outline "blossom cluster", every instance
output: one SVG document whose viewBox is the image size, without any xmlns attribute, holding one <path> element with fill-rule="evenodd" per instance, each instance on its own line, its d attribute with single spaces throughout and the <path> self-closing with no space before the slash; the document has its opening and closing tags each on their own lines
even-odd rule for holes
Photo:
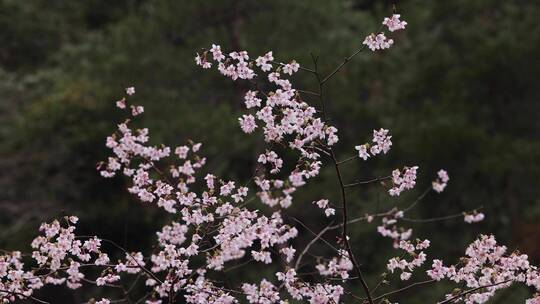
<svg viewBox="0 0 540 304">
<path fill-rule="evenodd" d="M 296 271 L 293 269 L 289 269 L 284 272 L 280 272 L 276 273 L 277 279 L 284 284 L 285 288 L 292 298 L 298 301 L 306 299 L 310 303 L 339 303 L 340 298 L 344 293 L 344 288 L 340 285 L 334 285 L 327 283 L 319 283 L 313 284 L 306 282 L 304 282 L 298 278 Z"/>
<path fill-rule="evenodd" d="M 474 289 L 475 291 L 460 297 L 466 304 L 484 303 L 492 297 L 496 291 L 509 286 L 513 283 L 518 282 L 534 288 L 540 290 L 540 273 L 537 267 L 530 265 L 527 255 L 514 252 L 507 254 L 507 247 L 498 245 L 495 239 L 492 235 L 483 235 L 468 246 L 465 252 L 465 257 L 461 259 L 463 262 L 457 265 L 445 266 L 441 260 L 434 260 L 431 269 L 427 271 L 428 276 L 437 281 L 441 280 L 446 278 L 455 282 L 465 284 L 467 288 Z M 455 297 L 455 294 L 447 294 L 447 299 Z M 535 301 L 532 298 L 529 302 Z"/>
<path fill-rule="evenodd" d="M 165 145 L 157 146 L 148 145 L 149 133 L 147 129 L 129 129 L 130 120 L 126 120 L 113 135 L 107 138 L 107 145 L 115 155 L 99 166 L 103 177 L 113 177 L 118 171 L 132 180 L 132 186 L 127 189 L 143 203 L 154 203 L 168 212 L 178 215 L 181 219 L 163 227 L 162 231 L 157 233 L 160 249 L 150 256 L 151 265 L 150 270 L 155 275 L 147 277 L 146 284 L 161 298 L 169 297 L 171 288 L 176 291 L 183 289 L 191 291 L 186 297 L 187 302 L 208 301 L 226 301 L 234 299 L 228 293 L 216 292 L 219 288 L 206 278 L 207 269 L 223 270 L 227 262 L 243 259 L 248 253 L 256 261 L 267 264 L 272 262 L 269 249 L 286 242 L 297 235 L 297 229 L 285 224 L 279 212 L 273 213 L 270 217 L 248 210 L 241 205 L 248 193 L 248 187 L 239 186 L 233 181 L 224 181 L 209 173 L 204 176 L 206 189 L 200 194 L 190 190 L 191 185 L 196 183 L 198 172 L 204 166 L 206 159 L 197 155 L 202 145 L 191 142 L 173 149 Z M 132 273 L 134 268 L 129 263 L 143 264 L 142 255 L 138 254 L 133 256 L 124 263 L 116 264 L 115 271 L 125 271 Z M 271 163 L 274 170 L 278 170 L 282 163 L 276 153 L 270 151 L 260 157 L 262 163 Z M 112 283 L 120 278 L 113 273 L 109 273 L 98 281 L 100 285 Z M 199 259 L 199 256 L 206 256 L 207 262 L 204 267 L 193 267 L 190 263 L 190 259 Z M 169 170 L 159 169 L 159 162 L 168 159 L 181 164 L 169 165 Z M 220 227 L 212 234 L 202 234 L 195 231 L 208 231 L 213 224 Z M 294 248 L 284 252 L 290 260 L 294 254 Z M 254 243 L 259 243 L 259 250 L 251 249 Z M 162 274 L 169 274 L 159 280 L 155 276 Z M 194 283 L 189 283 L 188 278 L 196 276 Z"/>
<path fill-rule="evenodd" d="M 368 46 L 369 49 L 373 51 L 380 50 L 388 49 L 393 45 L 394 41 L 393 39 L 388 39 L 383 32 L 378 34 L 374 34 L 368 35 L 365 39 L 363 43 L 364 45 Z"/>
<path fill-rule="evenodd" d="M 190 303 L 200 303 L 200 301 L 229 303 L 237 300 L 206 277 L 208 270 L 223 271 L 228 263 L 244 259 L 248 254 L 254 261 L 264 264 L 272 263 L 274 259 L 271 253 L 274 247 L 281 246 L 297 236 L 297 229 L 285 223 L 279 210 L 267 216 L 255 210 L 248 210 L 243 203 L 249 191 L 247 187 L 236 186 L 236 182 L 222 180 L 210 173 L 204 175 L 205 187 L 200 194 L 191 189 L 207 159 L 198 155 L 201 145 L 192 142 L 174 149 L 164 145 L 156 146 L 148 145 L 149 133 L 147 129 L 132 130 L 129 126 L 130 120 L 126 120 L 113 135 L 108 138 L 106 143 L 115 155 L 99 166 L 103 177 L 111 177 L 120 171 L 134 183 L 128 190 L 144 203 L 153 203 L 171 213 L 178 215 L 181 219 L 163 227 L 162 231 L 157 233 L 160 248 L 150 256 L 150 270 L 155 276 L 147 276 L 146 283 L 160 299 L 170 297 L 170 291 L 187 290 L 186 301 Z M 281 207 L 288 207 L 292 199 L 291 194 L 295 188 L 304 184 L 304 177 L 316 176 L 319 164 L 312 164 L 302 171 L 298 167 L 290 173 L 289 182 L 291 186 L 283 190 L 290 198 L 278 201 Z M 275 151 L 268 150 L 259 156 L 258 162 L 269 167 L 268 174 L 278 174 L 284 162 Z M 260 297 L 260 293 L 267 295 L 273 289 L 268 282 L 260 281 L 259 290 L 248 283 L 242 285 L 248 300 Z M 254 183 L 262 190 L 270 192 L 286 187 L 286 182 L 278 179 L 267 180 L 257 176 Z M 291 247 L 282 247 L 281 252 L 285 260 L 291 262 L 296 250 Z M 99 285 L 112 283 L 119 278 L 113 272 L 99 279 Z M 180 165 L 169 165 L 168 171 L 158 167 L 165 159 Z M 257 104 L 256 95 L 246 94 L 246 103 Z M 199 266 L 192 266 L 193 260 L 198 260 L 202 255 L 207 262 Z M 143 263 L 141 255 L 131 257 L 138 263 Z M 230 55 L 234 58 L 245 58 L 246 54 L 241 51 L 241 57 Z M 115 271 L 124 270 L 122 265 L 117 265 Z M 159 280 L 154 277 L 160 274 L 165 275 Z M 307 135 L 308 130 L 296 136 Z M 201 233 L 213 229 L 213 233 Z M 296 69 L 292 63 L 291 72 Z M 125 96 L 123 106 L 128 101 Z M 187 278 L 197 278 L 193 282 Z M 307 129 L 314 127 L 308 124 Z"/>
<path fill-rule="evenodd" d="M 380 130 L 373 130 L 373 135 L 372 144 L 368 144 L 368 143 L 356 146 L 354 147 L 358 152 L 358 156 L 364 160 L 366 160 L 370 157 L 381 153 L 385 154 L 388 153 L 392 145 L 391 136 L 388 136 L 389 130 L 381 128 Z"/>
<path fill-rule="evenodd" d="M 341 279 L 345 280 L 349 278 L 349 272 L 353 269 L 353 265 L 349 257 L 348 253 L 344 250 L 339 251 L 340 256 L 332 258 L 328 263 L 323 263 L 316 265 L 316 268 L 322 276 L 341 277 Z"/>
<path fill-rule="evenodd" d="M 394 41 L 393 39 L 388 39 L 384 33 L 377 33 L 379 34 L 372 33 L 366 37 L 363 43 L 365 45 L 372 51 L 388 49 L 393 45 Z M 400 14 L 394 14 L 390 17 L 385 17 L 382 24 L 386 26 L 391 33 L 398 30 L 405 29 L 407 22 L 400 20 Z"/>
<path fill-rule="evenodd" d="M 402 170 L 396 169 L 392 172 L 392 177 L 393 187 L 388 191 L 391 196 L 397 196 L 401 194 L 405 190 L 413 189 L 416 184 L 417 170 L 419 166 L 413 166 L 411 167 L 406 167 Z"/>
<path fill-rule="evenodd" d="M 328 146 L 332 146 L 339 140 L 337 136 L 337 128 L 327 124 L 321 118 L 316 116 L 316 109 L 305 102 L 289 80 L 284 77 L 298 72 L 300 65 L 294 60 L 287 63 L 275 63 L 272 51 L 251 60 L 247 51 L 230 52 L 226 56 L 219 45 L 212 45 L 211 49 L 198 56 L 205 59 L 198 64 L 202 66 L 206 63 L 216 63 L 221 74 L 234 80 L 243 79 L 253 80 L 259 76 L 252 67 L 257 66 L 266 77 L 262 79 L 274 88 L 266 92 L 260 91 L 258 87 L 247 91 L 244 96 L 245 107 L 250 113 L 244 114 L 238 119 L 242 130 L 246 133 L 254 133 L 260 126 L 266 142 L 279 145 L 285 145 L 299 153 L 299 157 L 293 170 L 283 173 L 282 178 L 272 177 L 281 172 L 283 162 L 277 151 L 270 150 L 259 156 L 258 161 L 262 164 L 269 164 L 271 168 L 266 172 L 260 172 L 255 181 L 260 190 L 256 193 L 262 202 L 271 207 L 278 206 L 285 208 L 289 207 L 292 201 L 292 194 L 300 187 L 306 184 L 306 180 L 318 175 L 321 166 L 320 155 L 316 148 L 321 148 L 321 142 Z"/>
<path fill-rule="evenodd" d="M 536 296 L 536 297 L 529 299 L 526 300 L 525 304 L 540 304 L 540 296 Z"/>
<path fill-rule="evenodd" d="M 404 218 L 404 211 L 399 210 L 396 208 L 388 212 L 383 218 L 382 216 L 381 225 L 377 227 L 377 232 L 384 237 L 387 237 L 393 240 L 394 247 L 399 249 L 399 244 L 401 244 L 401 241 L 406 241 L 410 239 L 412 235 L 412 229 L 406 229 L 397 225 L 399 219 Z"/>
<path fill-rule="evenodd" d="M 473 213 L 465 213 L 464 216 L 464 221 L 469 224 L 482 221 L 483 219 L 484 221 L 485 216 L 483 213 L 475 211 L 471 212 Z"/>
<path fill-rule="evenodd" d="M 394 14 L 390 17 L 385 17 L 382 23 L 382 24 L 387 26 L 389 31 L 393 32 L 399 30 L 404 29 L 408 22 L 400 20 L 401 15 L 399 14 Z"/>
<path fill-rule="evenodd" d="M 318 208 L 323 209 L 326 216 L 329 217 L 332 215 L 334 215 L 336 210 L 329 205 L 329 201 L 326 199 L 322 199 L 315 202 L 312 203 L 316 205 L 317 205 Z"/>
<path fill-rule="evenodd" d="M 392 273 L 397 269 L 401 269 L 400 279 L 404 281 L 409 280 L 412 275 L 412 272 L 417 268 L 423 265 L 426 260 L 426 255 L 423 250 L 428 248 L 430 245 L 430 240 L 422 240 L 424 241 L 417 240 L 415 245 L 413 242 L 406 240 L 401 240 L 398 245 L 399 248 L 407 252 L 407 254 L 411 257 L 410 261 L 402 257 L 394 257 L 389 260 L 387 265 L 387 269 Z"/>
<path fill-rule="evenodd" d="M 75 225 L 79 219 L 74 216 L 65 216 L 60 223 L 57 219 L 49 223 L 43 223 L 40 227 L 41 235 L 32 240 L 31 247 L 34 249 L 30 257 L 35 267 L 29 267 L 30 261 L 24 263 L 24 256 L 20 251 L 8 252 L 0 256 L 0 299 L 4 302 L 10 302 L 31 297 L 33 293 L 47 285 L 65 285 L 71 289 L 76 289 L 82 286 L 83 282 L 93 282 L 97 286 L 101 286 L 107 283 L 112 283 L 120 278 L 116 275 L 108 275 L 91 280 L 82 272 L 82 268 L 88 266 L 100 267 L 109 269 L 120 264 L 116 265 L 110 265 L 109 255 L 101 250 L 102 240 L 96 237 L 79 237 L 75 235 Z M 135 273 L 140 270 L 137 265 Z M 124 266 L 128 268 L 133 266 Z"/>
<path fill-rule="evenodd" d="M 449 180 L 448 172 L 442 169 L 440 170 L 439 170 L 437 174 L 438 176 L 436 180 L 432 182 L 432 186 L 433 190 L 439 193 L 443 192 L 446 187 Z"/>
</svg>

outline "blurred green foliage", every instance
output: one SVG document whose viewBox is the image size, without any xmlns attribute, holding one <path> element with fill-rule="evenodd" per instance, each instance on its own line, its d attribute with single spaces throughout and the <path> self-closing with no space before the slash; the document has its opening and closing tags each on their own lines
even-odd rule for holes
<svg viewBox="0 0 540 304">
<path fill-rule="evenodd" d="M 39 222 L 64 213 L 81 215 L 82 231 L 114 239 L 128 248 L 150 247 L 156 228 L 171 219 L 161 211 L 145 207 L 127 194 L 124 179 L 103 180 L 97 173 L 94 165 L 108 156 L 103 142 L 121 118 L 113 104 L 127 86 L 136 86 L 135 101 L 147 108 L 141 123 L 149 128 L 154 141 L 174 146 L 190 139 L 204 143 L 203 151 L 209 158 L 207 169 L 228 178 L 247 180 L 262 144 L 259 138 L 243 136 L 235 120 L 242 108 L 241 95 L 245 87 L 194 66 L 193 56 L 201 48 L 218 42 L 225 49 L 246 49 L 253 55 L 272 50 L 280 61 L 295 59 L 307 68 L 312 65 L 310 53 L 319 56 L 320 70 L 328 72 L 361 45 L 364 36 L 377 29 L 382 18 L 392 12 L 392 2 L 367 0 L 331 1 L 250 1 L 232 0 L 218 1 L 120 0 L 116 1 L 0 0 L 0 194 L 1 222 L 0 243 L 4 248 L 25 249 Z M 418 236 L 431 236 L 433 247 L 429 253 L 451 261 L 463 253 L 464 247 L 480 233 L 494 233 L 501 241 L 530 254 L 532 260 L 540 262 L 540 102 L 537 81 L 540 74 L 540 1 L 430 1 L 408 0 L 397 3 L 397 9 L 409 24 L 406 31 L 394 34 L 395 46 L 385 53 L 363 53 L 345 67 L 328 85 L 329 117 L 341 131 L 338 153 L 342 159 L 354 154 L 353 145 L 367 141 L 373 128 L 390 128 L 395 143 L 389 156 L 351 164 L 344 172 L 347 181 L 364 180 L 383 175 L 398 166 L 419 164 L 421 172 L 417 190 L 397 199 L 389 199 L 381 186 L 371 185 L 351 191 L 352 217 L 379 210 L 394 203 L 404 207 L 421 194 L 441 167 L 447 169 L 452 177 L 446 193 L 428 195 L 414 213 L 415 218 L 438 217 L 483 206 L 488 219 L 479 225 L 465 226 L 461 219 L 423 224 L 411 223 Z M 374 235 L 375 225 L 352 225 L 353 245 L 373 287 L 390 252 L 388 240 Z M 298 193 L 290 216 L 303 216 L 315 232 L 328 221 L 304 206 L 322 196 L 338 200 L 334 169 L 328 167 L 312 185 Z M 400 303 L 427 303 L 449 290 L 447 285 L 434 288 L 413 290 L 400 299 Z M 524 290 L 503 291 L 493 303 L 519 303 L 524 298 Z M 299 73 L 294 80 L 300 88 L 315 89 L 312 75 Z M 250 268 L 236 272 L 230 280 L 259 276 Z M 89 295 L 77 291 L 71 301 L 80 303 Z M 307 242 L 312 234 L 302 229 L 298 242 Z M 323 245 L 314 252 L 325 253 Z"/>
</svg>

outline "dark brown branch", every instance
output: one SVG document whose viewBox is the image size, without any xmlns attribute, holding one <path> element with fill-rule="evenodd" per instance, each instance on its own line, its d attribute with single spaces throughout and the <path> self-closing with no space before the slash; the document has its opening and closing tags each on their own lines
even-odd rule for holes
<svg viewBox="0 0 540 304">
<path fill-rule="evenodd" d="M 143 266 L 138 263 L 129 253 L 129 252 L 119 245 L 113 241 L 112 240 L 104 239 L 100 239 L 104 242 L 106 242 L 112 245 L 118 249 L 122 251 L 133 260 L 134 263 L 142 270 L 154 279 L 162 284 L 164 283 L 150 271 Z M 93 236 L 78 236 L 75 238 L 93 238 Z"/>
<path fill-rule="evenodd" d="M 315 236 L 316 236 L 319 235 L 312 231 L 312 230 L 299 220 L 293 217 L 290 218 L 295 221 L 301 225 L 307 230 Z M 322 234 L 320 238 L 319 236 L 319 239 L 329 246 L 329 247 L 333 249 L 337 252 L 339 252 L 339 250 L 323 238 L 322 239 Z"/>
<path fill-rule="evenodd" d="M 404 210 L 402 211 L 405 213 L 409 211 L 417 205 L 431 190 L 433 188 L 430 186 L 408 207 Z"/>
<path fill-rule="evenodd" d="M 352 187 L 359 185 L 367 184 L 380 181 L 391 178 L 391 176 L 386 176 L 384 177 L 379 177 L 369 180 L 361 181 L 348 184 L 344 185 L 345 188 Z"/>
<path fill-rule="evenodd" d="M 366 47 L 366 45 L 362 45 L 362 47 L 361 47 L 351 55 L 345 58 L 343 62 L 339 65 L 328 75 L 319 83 L 323 85 L 334 76 L 349 62 L 357 55 L 363 51 Z M 377 32 L 380 32 L 383 26 L 381 25 Z"/>
<path fill-rule="evenodd" d="M 336 74 L 340 71 L 342 67 L 350 61 L 357 55 L 365 49 L 365 45 L 363 45 L 363 46 L 348 57 L 344 58 L 344 61 L 338 66 L 328 75 L 321 81 L 322 86 L 323 85 Z"/>
<path fill-rule="evenodd" d="M 39 299 L 30 295 L 31 296 L 26 295 L 22 293 L 13 291 L 5 290 L 0 290 L 0 293 L 6 293 L 29 299 L 30 299 L 35 302 L 40 303 L 46 304 L 50 304 L 49 302 L 42 300 Z"/>
<path fill-rule="evenodd" d="M 312 73 L 316 73 L 317 72 L 311 69 L 300 66 L 299 69 L 300 70 Z M 285 64 L 280 62 L 274 61 L 268 61 L 271 62 L 273 64 L 278 64 L 276 65 L 284 66 Z"/>
<path fill-rule="evenodd" d="M 338 179 L 341 194 L 342 210 L 342 239 L 349 257 L 358 276 L 365 293 L 370 304 L 374 304 L 369 288 L 363 276 L 362 272 L 354 255 L 348 240 L 347 231 L 348 214 L 346 194 L 342 176 L 333 148 L 329 147 L 330 155 L 335 168 Z M 319 100 L 320 98 L 323 114 L 323 119 L 326 123 L 327 120 L 325 107 L 325 103 L 323 95 L 323 83 L 327 80 L 339 71 L 344 64 L 340 66 L 330 75 L 325 78 L 326 80 L 321 80 L 320 76 L 318 72 L 317 57 L 312 54 L 312 56 L 315 68 L 315 75 L 319 85 Z M 349 57 L 354 57 L 358 52 Z"/>
<path fill-rule="evenodd" d="M 347 231 L 348 213 L 346 197 L 345 189 L 340 169 L 338 164 L 334 153 L 331 148 L 331 154 L 335 169 L 337 174 L 341 192 L 342 204 L 342 224 L 343 222 L 342 231 L 342 238 L 349 256 L 350 261 L 351 260 L 360 280 L 362 286 L 367 296 L 368 302 L 372 304 L 374 303 L 368 286 L 364 278 L 360 268 L 353 254 L 348 238 Z"/>
<path fill-rule="evenodd" d="M 312 245 L 326 233 L 331 227 L 330 225 L 328 226 L 327 226 L 316 235 L 306 246 L 300 254 L 297 259 L 295 265 L 294 269 L 297 270 L 299 269 L 300 264 L 303 257 L 308 251 Z"/>
<path fill-rule="evenodd" d="M 461 293 L 457 295 L 447 299 L 441 302 L 437 302 L 437 304 L 442 304 L 449 303 L 470 293 L 472 293 L 478 290 L 485 288 L 493 287 L 499 285 L 507 283 L 513 281 L 510 279 L 498 283 L 494 283 L 489 285 L 482 286 L 470 289 Z"/>
<path fill-rule="evenodd" d="M 356 159 L 360 159 L 359 158 L 356 154 L 355 156 L 350 157 L 342 161 L 337 162 L 338 165 L 351 161 Z"/>
<path fill-rule="evenodd" d="M 414 283 L 399 289 L 380 295 L 373 299 L 375 301 L 379 300 L 391 295 L 407 290 L 416 286 L 418 286 L 430 283 L 435 282 L 435 280 L 425 280 L 427 281 L 416 282 Z"/>
</svg>

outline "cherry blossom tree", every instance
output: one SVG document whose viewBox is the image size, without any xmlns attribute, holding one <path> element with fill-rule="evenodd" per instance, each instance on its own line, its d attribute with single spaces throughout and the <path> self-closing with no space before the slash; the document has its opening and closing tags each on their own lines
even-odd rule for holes
<svg viewBox="0 0 540 304">
<path fill-rule="evenodd" d="M 339 143 L 338 129 L 328 118 L 325 89 L 335 75 L 365 49 L 382 53 L 396 42 L 387 36 L 408 26 L 398 13 L 384 19 L 380 31 L 368 35 L 358 49 L 327 75 L 320 72 L 316 55 L 310 68 L 292 60 L 283 62 L 275 59 L 272 50 L 255 58 L 240 50 L 225 52 L 216 44 L 196 54 L 195 63 L 204 69 L 216 68 L 220 74 L 234 81 L 242 81 L 251 87 L 244 95 L 245 112 L 238 119 L 240 130 L 250 136 L 263 136 L 266 149 L 256 159 L 258 164 L 249 180 L 227 180 L 205 170 L 206 159 L 201 152 L 202 144 L 191 141 L 176 147 L 151 143 L 149 129 L 132 127 L 132 122 L 144 113 L 144 107 L 132 103 L 136 88 L 128 87 L 116 106 L 129 116 L 105 142 L 112 155 L 98 166 L 99 173 L 106 178 L 122 175 L 131 181 L 128 191 L 142 203 L 155 206 L 175 218 L 156 232 L 156 242 L 151 252 L 129 251 L 111 240 L 78 234 L 75 228 L 79 220 L 76 216 L 65 216 L 40 226 L 39 235 L 32 241 L 30 253 L 4 251 L 0 258 L 0 299 L 6 304 L 26 299 L 40 303 L 48 303 L 34 295 L 36 291 L 49 285 L 63 285 L 73 290 L 87 285 L 118 290 L 116 298 L 88 299 L 88 303 L 283 303 L 298 302 L 321 303 L 397 303 L 401 292 L 446 280 L 455 282 L 456 288 L 437 299 L 425 299 L 428 303 L 485 303 L 499 290 L 515 284 L 524 284 L 536 292 L 540 291 L 540 271 L 530 263 L 526 254 L 510 252 L 491 235 L 482 235 L 465 249 L 460 261 L 448 261 L 428 255 L 432 239 L 415 236 L 404 220 L 428 192 L 442 193 L 451 179 L 444 169 L 434 173 L 434 180 L 417 199 L 404 208 L 395 206 L 384 212 L 354 217 L 349 214 L 348 190 L 372 183 L 385 188 L 389 197 L 417 187 L 416 175 L 421 166 L 407 163 L 384 176 L 358 182 L 347 182 L 342 174 L 350 161 L 362 162 L 391 153 L 392 137 L 388 129 L 373 130 L 373 137 L 349 149 L 351 156 L 342 160 L 338 158 L 336 147 Z M 404 287 L 383 293 L 365 279 L 361 266 L 370 262 L 358 259 L 350 241 L 349 226 L 377 222 L 373 236 L 390 238 L 388 249 L 394 256 L 384 265 L 379 265 L 386 284 L 396 281 L 411 281 L 414 274 L 424 280 L 409 283 Z M 313 202 L 295 201 L 295 194 L 317 176 L 325 165 L 334 168 L 340 200 L 335 202 L 323 197 Z M 330 223 L 301 247 L 292 244 L 301 227 L 306 227 L 301 218 L 289 217 L 287 210 L 292 204 L 313 205 Z M 272 270 L 272 274 L 231 286 L 222 280 L 221 275 L 229 270 L 254 263 Z M 296 73 L 309 73 L 318 82 L 315 91 L 295 88 L 291 77 Z M 485 216 L 476 209 L 432 220 L 453 219 L 468 223 L 480 222 Z M 331 249 L 332 255 L 314 258 L 309 253 L 315 243 L 323 243 Z M 324 240 L 324 234 L 338 230 L 340 237 L 334 244 Z M 133 300 L 131 293 L 135 288 L 146 291 L 143 297 Z M 526 304 L 540 303 L 540 296 L 533 294 Z M 285 153 L 295 156 L 293 161 L 286 160 Z M 119 254 L 123 257 L 115 261 L 111 258 Z"/>
</svg>

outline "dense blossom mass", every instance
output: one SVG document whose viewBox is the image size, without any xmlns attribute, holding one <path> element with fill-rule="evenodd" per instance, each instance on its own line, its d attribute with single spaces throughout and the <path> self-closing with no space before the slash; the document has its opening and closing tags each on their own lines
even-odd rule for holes
<svg viewBox="0 0 540 304">
<path fill-rule="evenodd" d="M 88 284 L 101 288 L 119 289 L 117 297 L 92 299 L 88 302 L 102 304 L 128 302 L 122 281 L 131 280 L 146 295 L 136 303 L 243 303 L 284 304 L 298 301 L 317 304 L 338 303 L 360 298 L 363 303 L 395 303 L 399 290 L 378 296 L 364 279 L 361 269 L 369 260 L 359 262 L 349 241 L 347 226 L 354 223 L 379 221 L 376 232 L 392 241 L 394 254 L 382 268 L 388 284 L 425 277 L 428 283 L 449 279 L 464 288 L 447 294 L 445 300 L 451 302 L 484 303 L 500 289 L 519 282 L 540 291 L 540 275 L 537 268 L 529 263 L 527 256 L 516 252 L 508 253 L 506 247 L 498 245 L 493 236 L 482 236 L 468 247 L 462 260 L 454 265 L 445 266 L 441 259 L 434 259 L 427 254 L 432 241 L 424 238 L 413 238 L 413 230 L 403 225 L 410 210 L 416 206 L 423 196 L 405 208 L 394 207 L 382 213 L 367 214 L 350 219 L 347 214 L 346 188 L 363 184 L 364 182 L 345 184 L 341 174 L 342 164 L 359 158 L 363 160 L 390 153 L 393 139 L 388 129 L 380 128 L 372 131 L 371 141 L 354 147 L 355 155 L 343 161 L 337 161 L 338 129 L 326 120 L 325 112 L 308 99 L 304 91 L 294 87 L 291 77 L 300 71 L 315 74 L 322 88 L 319 71 L 301 67 L 294 59 L 284 63 L 276 61 L 272 51 L 254 58 L 245 51 L 225 52 L 215 44 L 195 56 L 195 63 L 205 69 L 216 68 L 220 74 L 234 81 L 244 80 L 251 87 L 243 93 L 244 112 L 238 117 L 239 129 L 245 133 L 262 136 L 267 145 L 257 155 L 253 178 L 247 181 L 228 180 L 206 170 L 207 159 L 202 155 L 202 144 L 191 141 L 175 147 L 151 144 L 149 129 L 132 127 L 137 117 L 145 112 L 143 107 L 132 103 L 135 87 L 125 88 L 126 95 L 115 103 L 128 117 L 105 142 L 112 155 L 97 166 L 101 176 L 108 178 L 120 175 L 129 180 L 128 192 L 143 204 L 160 208 L 174 219 L 156 232 L 153 251 L 128 250 L 109 240 L 93 236 L 83 236 L 76 233 L 77 216 L 68 216 L 40 225 L 40 235 L 32 241 L 32 253 L 6 252 L 0 256 L 0 298 L 4 304 L 28 298 L 39 302 L 36 291 L 47 285 L 64 285 L 74 290 Z M 317 176 L 328 161 L 339 179 L 341 201 L 318 198 L 310 203 L 295 201 L 295 193 Z M 308 226 L 285 213 L 292 203 L 315 208 L 330 223 L 307 243 L 297 240 L 299 230 Z M 416 186 L 419 166 L 401 166 L 384 177 L 373 179 L 389 194 L 384 198 L 389 200 Z M 222 279 L 224 273 L 248 264 L 269 268 L 258 277 L 239 278 L 233 287 Z M 388 49 L 395 42 L 384 33 L 369 34 L 363 43 L 372 50 Z M 428 189 L 439 193 L 444 191 L 450 179 L 448 173 L 441 169 Z M 382 22 L 390 32 L 406 28 L 407 23 L 396 13 Z M 315 242 L 325 243 L 333 253 L 317 257 L 310 249 Z M 467 223 L 480 222 L 485 216 L 475 211 L 462 213 Z M 336 242 L 326 241 L 325 233 L 338 229 L 342 231 Z M 539 297 L 533 297 L 526 304 L 540 303 Z M 315 94 L 324 103 L 322 91 Z M 417 270 L 432 265 L 427 272 Z"/>
<path fill-rule="evenodd" d="M 463 283 L 466 287 L 475 291 L 465 295 L 463 299 L 465 303 L 485 303 L 494 295 L 497 290 L 510 286 L 512 283 L 519 282 L 532 287 L 539 291 L 540 287 L 540 274 L 537 267 L 530 265 L 528 259 L 527 255 L 515 252 L 508 254 L 506 246 L 502 246 L 498 245 L 494 237 L 490 236 L 482 235 L 479 239 L 472 243 L 466 250 L 463 262 L 458 265 L 444 266 L 442 261 L 437 259 L 433 260 L 432 269 L 428 270 L 427 275 L 437 281 L 444 279 L 449 279 L 457 283 Z M 445 298 L 450 299 L 456 295 L 451 294 L 447 294 Z M 527 303 L 533 302 L 538 300 L 530 299 Z M 484 288 L 479 288 L 483 286 L 487 286 Z"/>
</svg>

